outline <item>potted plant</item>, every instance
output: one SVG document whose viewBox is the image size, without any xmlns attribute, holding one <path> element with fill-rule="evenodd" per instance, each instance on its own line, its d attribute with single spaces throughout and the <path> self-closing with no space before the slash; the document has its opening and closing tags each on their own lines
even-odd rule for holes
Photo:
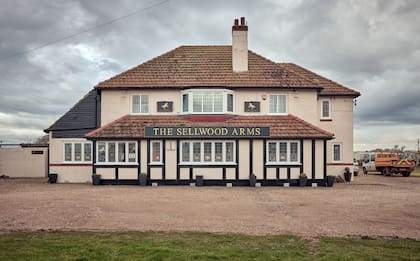
<svg viewBox="0 0 420 261">
<path fill-rule="evenodd" d="M 250 185 L 251 187 L 255 187 L 256 185 L 256 178 L 255 174 L 251 174 L 250 177 Z"/>
<path fill-rule="evenodd" d="M 327 180 L 327 187 L 333 187 L 334 181 L 335 183 L 335 176 L 331 175 L 327 175 L 326 180 L 327 178 L 326 182 Z"/>
<path fill-rule="evenodd" d="M 347 182 L 350 182 L 352 177 L 352 173 L 350 172 L 350 168 L 348 167 L 346 167 L 344 173 L 344 177 Z"/>
<path fill-rule="evenodd" d="M 196 178 L 196 186 L 203 186 L 203 176 L 201 175 L 197 175 Z"/>
<path fill-rule="evenodd" d="M 306 173 L 302 172 L 301 174 L 300 172 L 299 179 L 299 186 L 302 187 L 306 186 L 307 182 L 307 177 Z"/>
<path fill-rule="evenodd" d="M 147 184 L 147 173 L 142 172 L 141 174 L 140 172 L 139 181 L 139 185 L 142 186 L 146 186 Z"/>
<path fill-rule="evenodd" d="M 96 173 L 93 173 L 92 176 L 92 184 L 95 185 L 100 185 L 101 177 L 101 175 Z"/>
</svg>

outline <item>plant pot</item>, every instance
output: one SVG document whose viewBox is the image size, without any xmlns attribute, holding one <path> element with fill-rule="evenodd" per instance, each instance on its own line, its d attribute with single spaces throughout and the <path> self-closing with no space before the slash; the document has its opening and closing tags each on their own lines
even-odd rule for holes
<svg viewBox="0 0 420 261">
<path fill-rule="evenodd" d="M 99 174 L 93 174 L 92 177 L 92 184 L 95 185 L 100 185 L 101 177 L 101 175 Z"/>
<path fill-rule="evenodd" d="M 52 184 L 58 183 L 57 182 L 58 174 L 56 173 L 52 173 L 48 174 L 48 182 Z"/>
<path fill-rule="evenodd" d="M 346 172 L 345 171 L 344 176 L 346 182 L 350 182 L 352 177 L 352 173 L 350 172 Z"/>
<path fill-rule="evenodd" d="M 201 175 L 197 175 L 196 178 L 196 186 L 203 186 L 203 176 Z"/>
<path fill-rule="evenodd" d="M 250 186 L 253 187 L 257 186 L 256 185 L 256 176 L 253 174 L 250 175 L 250 179 L 249 183 L 250 181 Z"/>
<path fill-rule="evenodd" d="M 139 185 L 142 186 L 146 186 L 147 184 L 147 175 L 141 174 L 139 177 Z"/>
<path fill-rule="evenodd" d="M 327 187 L 333 187 L 335 180 L 335 176 L 330 176 L 332 175 L 328 176 L 327 177 Z"/>
<path fill-rule="evenodd" d="M 304 177 L 299 177 L 299 186 L 301 187 L 305 187 L 307 183 L 307 177 L 306 176 Z"/>
<path fill-rule="evenodd" d="M 358 171 L 354 171 L 354 176 L 358 176 Z"/>
</svg>

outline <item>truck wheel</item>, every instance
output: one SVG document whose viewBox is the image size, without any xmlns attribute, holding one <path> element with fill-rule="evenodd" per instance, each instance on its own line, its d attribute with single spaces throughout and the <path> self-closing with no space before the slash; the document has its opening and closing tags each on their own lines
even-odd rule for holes
<svg viewBox="0 0 420 261">
<path fill-rule="evenodd" d="M 368 173 L 368 172 L 366 168 L 364 166 L 363 168 L 363 172 L 366 176 Z"/>
<path fill-rule="evenodd" d="M 382 175 L 386 176 L 390 176 L 391 174 L 389 169 L 388 168 L 385 168 L 381 169 L 381 171 Z"/>
<path fill-rule="evenodd" d="M 405 178 L 406 177 L 410 176 L 411 172 L 407 171 L 403 171 L 402 174 Z"/>
</svg>

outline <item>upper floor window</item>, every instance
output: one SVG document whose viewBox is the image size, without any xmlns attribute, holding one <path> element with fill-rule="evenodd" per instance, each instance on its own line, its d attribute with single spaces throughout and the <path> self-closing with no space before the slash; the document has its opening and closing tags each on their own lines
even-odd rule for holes
<svg viewBox="0 0 420 261">
<path fill-rule="evenodd" d="M 269 113 L 274 114 L 287 114 L 287 96 L 285 95 L 269 95 Z"/>
<path fill-rule="evenodd" d="M 266 150 L 267 158 L 267 164 L 300 164 L 300 150 L 299 141 L 267 141 L 267 152 Z"/>
<path fill-rule="evenodd" d="M 133 95 L 132 98 L 132 113 L 139 113 L 143 114 L 145 113 L 149 113 L 149 95 Z"/>
<path fill-rule="evenodd" d="M 212 114 L 233 113 L 233 92 L 229 90 L 222 89 L 214 90 L 209 90 L 198 89 L 194 90 L 187 90 L 182 92 L 182 113 L 205 114 Z"/>
<path fill-rule="evenodd" d="M 321 119 L 331 119 L 331 110 L 330 101 L 328 100 L 321 100 Z"/>
<path fill-rule="evenodd" d="M 91 142 L 67 142 L 65 143 L 64 144 L 64 162 L 91 162 L 92 160 L 92 146 Z"/>
</svg>

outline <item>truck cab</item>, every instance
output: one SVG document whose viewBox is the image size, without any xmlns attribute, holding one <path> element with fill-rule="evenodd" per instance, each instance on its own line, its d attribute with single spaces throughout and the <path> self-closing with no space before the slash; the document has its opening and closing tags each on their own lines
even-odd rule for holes
<svg viewBox="0 0 420 261">
<path fill-rule="evenodd" d="M 368 174 L 368 172 L 376 171 L 375 158 L 375 153 L 367 153 L 369 154 L 365 154 L 362 166 L 364 175 L 365 174 Z"/>
</svg>

